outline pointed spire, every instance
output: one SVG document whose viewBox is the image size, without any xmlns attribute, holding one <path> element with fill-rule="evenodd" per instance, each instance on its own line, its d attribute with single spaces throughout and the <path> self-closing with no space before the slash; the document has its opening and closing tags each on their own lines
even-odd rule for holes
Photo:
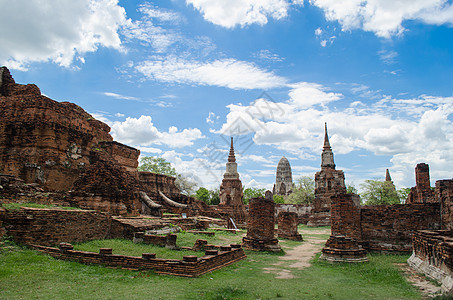
<svg viewBox="0 0 453 300">
<path fill-rule="evenodd" d="M 325 121 L 325 131 L 324 144 L 323 148 L 325 149 L 329 149 L 331 148 L 328 137 L 327 124 Z"/>
<path fill-rule="evenodd" d="M 335 169 L 335 165 L 334 160 L 333 153 L 329 142 L 327 128 L 327 123 L 325 123 L 325 134 L 323 150 L 321 156 L 321 167 L 322 169 L 326 168 Z"/>
<path fill-rule="evenodd" d="M 386 174 L 385 181 L 387 181 L 392 182 L 391 175 L 390 177 L 389 169 L 386 169 Z"/>
<path fill-rule="evenodd" d="M 236 162 L 234 151 L 233 142 L 233 137 L 231 137 L 231 141 L 230 150 L 228 158 L 228 162 Z"/>
</svg>

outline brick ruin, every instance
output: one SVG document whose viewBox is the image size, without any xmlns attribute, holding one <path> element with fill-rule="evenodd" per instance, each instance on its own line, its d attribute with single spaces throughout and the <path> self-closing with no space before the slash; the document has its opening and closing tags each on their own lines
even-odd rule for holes
<svg viewBox="0 0 453 300">
<path fill-rule="evenodd" d="M 276 182 L 273 187 L 273 194 L 276 195 L 288 195 L 292 193 L 293 184 L 292 179 L 292 173 L 290 164 L 286 157 L 282 157 L 279 162 L 277 166 L 276 177 Z"/>
<path fill-rule="evenodd" d="M 452 230 L 453 212 L 453 179 L 436 181 L 435 192 L 435 200 L 440 201 L 441 230 L 420 230 L 414 233 L 412 240 L 413 244 L 413 250 L 412 255 L 408 260 L 408 264 L 415 270 L 441 283 L 442 292 L 449 294 L 453 294 L 453 234 Z"/>
<path fill-rule="evenodd" d="M 220 202 L 217 207 L 218 211 L 216 212 L 227 218 L 231 217 L 235 223 L 245 223 L 246 221 L 247 214 L 243 200 L 243 189 L 241 180 L 239 178 L 233 144 L 233 139 L 231 136 L 231 142 L 228 160 L 226 164 L 226 170 L 220 188 Z"/>
<path fill-rule="evenodd" d="M 281 249 L 277 239 L 275 237 L 275 232 L 274 228 L 275 224 L 275 204 L 273 200 L 272 192 L 266 191 L 265 199 L 261 197 L 249 199 L 249 212 L 247 222 L 247 233 L 243 240 L 242 245 L 245 249 L 261 251 L 266 251 L 279 252 Z"/>
<path fill-rule="evenodd" d="M 142 257 L 138 257 L 113 254 L 112 248 L 101 248 L 98 253 L 74 250 L 72 245 L 68 243 L 62 243 L 58 248 L 36 245 L 31 246 L 35 249 L 56 258 L 64 260 L 75 261 L 86 264 L 97 264 L 112 267 L 116 267 L 139 270 L 152 270 L 159 274 L 173 275 L 187 277 L 197 277 L 201 275 L 231 264 L 247 257 L 240 245 L 233 244 L 229 246 L 215 246 L 210 249 L 205 249 L 205 255 L 201 257 L 190 255 L 184 256 L 182 260 L 157 258 L 155 253 L 143 253 Z"/>
<path fill-rule="evenodd" d="M 74 103 L 55 101 L 41 94 L 39 88 L 32 84 L 26 85 L 16 84 L 8 69 L 2 66 L 0 73 L 0 179 L 5 185 L 0 190 L 4 202 L 25 202 L 32 197 L 35 202 L 79 207 L 86 209 L 94 209 L 118 215 L 133 215 L 144 214 L 160 216 L 163 210 L 194 215 L 208 207 L 202 202 L 179 193 L 174 183 L 174 178 L 163 175 L 150 173 L 146 174 L 137 171 L 139 150 L 114 141 L 109 133 L 110 127 L 94 118 Z"/>
<path fill-rule="evenodd" d="M 416 186 L 411 188 L 411 190 L 406 200 L 406 204 L 419 203 L 431 203 L 436 202 L 434 192 L 431 188 L 430 183 L 429 164 L 421 163 L 416 166 L 415 170 Z"/>
<path fill-rule="evenodd" d="M 298 231 L 298 223 L 299 225 L 298 217 L 297 213 L 293 212 L 282 212 L 278 214 L 278 228 L 277 232 L 278 238 L 288 239 L 292 240 L 301 241 L 303 240 L 302 236 Z"/>
<path fill-rule="evenodd" d="M 345 180 L 343 171 L 335 169 L 334 156 L 329 141 L 327 129 L 327 124 L 325 124 L 325 131 L 324 144 L 321 156 L 321 170 L 315 174 L 315 198 L 312 205 L 313 207 L 307 225 L 315 227 L 318 226 L 330 226 L 330 217 L 331 197 L 339 193 L 346 193 Z"/>
</svg>

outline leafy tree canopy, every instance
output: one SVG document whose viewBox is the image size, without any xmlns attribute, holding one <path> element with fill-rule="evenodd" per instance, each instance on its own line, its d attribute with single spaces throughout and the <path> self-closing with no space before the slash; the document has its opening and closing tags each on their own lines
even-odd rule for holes
<svg viewBox="0 0 453 300">
<path fill-rule="evenodd" d="M 360 194 L 362 201 L 365 205 L 384 205 L 399 204 L 405 199 L 401 199 L 402 195 L 399 193 L 397 191 L 392 183 L 387 181 L 371 180 L 367 180 L 360 186 L 363 192 Z"/>
<path fill-rule="evenodd" d="M 286 198 L 285 202 L 293 204 L 311 204 L 315 197 L 314 193 L 315 189 L 315 183 L 313 178 L 308 176 L 302 176 L 297 178 L 296 182 L 293 186 L 293 192 Z"/>
<path fill-rule="evenodd" d="M 250 199 L 260 197 L 264 197 L 266 189 L 264 188 L 259 188 L 251 187 L 253 188 L 248 188 L 244 189 L 243 194 L 243 200 L 245 204 L 248 204 Z"/>
<path fill-rule="evenodd" d="M 193 196 L 194 197 L 199 200 L 203 201 L 209 205 L 218 205 L 220 201 L 219 194 L 219 189 L 209 190 L 203 187 L 200 187 Z"/>
<path fill-rule="evenodd" d="M 136 168 L 140 171 L 152 172 L 154 173 L 166 175 L 171 176 L 176 176 L 177 174 L 176 170 L 173 167 L 170 162 L 166 161 L 164 158 L 158 157 L 152 157 L 154 156 L 146 157 L 147 156 L 140 158 L 140 164 L 138 168 Z"/>
</svg>

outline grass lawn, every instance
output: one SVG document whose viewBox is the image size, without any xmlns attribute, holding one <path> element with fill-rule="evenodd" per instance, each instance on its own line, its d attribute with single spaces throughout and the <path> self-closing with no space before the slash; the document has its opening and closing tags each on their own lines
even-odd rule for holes
<svg viewBox="0 0 453 300">
<path fill-rule="evenodd" d="M 420 295 L 412 286 L 407 283 L 394 263 L 406 262 L 408 256 L 400 255 L 369 255 L 370 262 L 359 264 L 332 264 L 317 260 L 319 255 L 314 258 L 310 267 L 302 269 L 291 268 L 292 261 L 280 260 L 284 253 L 275 254 L 246 251 L 248 258 L 222 269 L 203 275 L 198 278 L 186 278 L 171 276 L 157 275 L 150 271 L 144 272 L 108 268 L 101 266 L 90 266 L 72 262 L 60 261 L 34 251 L 19 247 L 6 241 L 0 249 L 0 299 L 169 299 L 362 299 L 421 299 Z M 138 255 L 144 252 L 153 252 L 163 258 L 178 258 L 191 252 L 168 250 L 164 248 L 136 244 L 122 240 L 103 240 L 74 245 L 76 249 L 98 251 L 99 247 L 111 247 L 115 253 Z M 181 246 L 191 246 L 197 238 L 207 239 L 209 243 L 223 245 L 240 242 L 242 234 L 216 232 L 216 237 L 210 237 L 179 232 L 177 244 Z M 286 279 L 277 279 L 275 273 L 265 272 L 264 268 L 271 267 L 278 270 L 289 269 L 294 278 Z M 297 247 L 301 242 L 283 240 L 280 245 L 287 249 Z M 300 228 L 303 235 L 316 236 L 316 229 Z"/>
</svg>

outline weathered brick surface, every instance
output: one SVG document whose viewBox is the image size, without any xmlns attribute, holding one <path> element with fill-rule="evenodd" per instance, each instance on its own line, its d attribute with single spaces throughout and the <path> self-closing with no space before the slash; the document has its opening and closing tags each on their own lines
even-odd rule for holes
<svg viewBox="0 0 453 300">
<path fill-rule="evenodd" d="M 440 180 L 436 181 L 435 196 L 440 201 L 441 205 L 442 230 L 443 229 L 449 230 L 453 229 L 453 178 L 448 180 Z"/>
<path fill-rule="evenodd" d="M 296 213 L 294 212 L 281 212 L 278 216 L 278 228 L 277 232 L 278 234 L 278 238 L 284 238 L 286 239 L 302 241 L 303 240 L 302 235 L 298 233 L 298 217 Z"/>
<path fill-rule="evenodd" d="M 353 194 L 339 194 L 332 197 L 331 216 L 331 229 L 332 235 L 343 235 L 352 238 L 356 240 L 361 240 L 360 207 L 360 200 L 357 195 Z"/>
<path fill-rule="evenodd" d="M 81 242 L 91 240 L 106 238 L 109 234 L 111 222 L 111 218 L 109 214 L 94 211 L 80 210 L 58 210 L 26 208 L 16 211 L 7 211 L 4 218 L 4 225 L 8 235 L 12 235 L 16 242 L 23 244 L 37 244 L 50 246 L 59 244 L 61 242 Z"/>
<path fill-rule="evenodd" d="M 416 186 L 412 187 L 407 199 L 406 200 L 406 204 L 419 203 L 433 203 L 438 202 L 430 185 L 429 164 L 421 163 L 416 165 L 415 172 Z"/>
<path fill-rule="evenodd" d="M 423 204 L 415 204 L 380 206 L 363 206 L 361 210 L 361 227 L 362 235 L 361 242 L 365 249 L 375 251 L 398 251 L 408 252 L 412 251 L 412 235 L 418 230 L 424 229 L 431 230 L 440 229 L 441 220 L 440 219 L 440 205 L 437 203 L 427 203 Z"/>
<path fill-rule="evenodd" d="M 252 198 L 249 202 L 249 211 L 247 223 L 247 235 L 243 239 L 243 247 L 250 250 L 269 251 L 280 251 L 280 246 L 274 235 L 275 217 L 274 213 L 275 211 L 275 204 L 271 192 L 267 191 L 266 194 L 266 198 Z"/>
<path fill-rule="evenodd" d="M 143 243 L 156 245 L 164 247 L 171 249 L 175 249 L 177 248 L 176 243 L 177 239 L 177 235 L 175 234 L 169 234 L 164 236 L 162 235 L 158 235 L 144 234 L 143 237 Z"/>
<path fill-rule="evenodd" d="M 366 255 L 366 251 L 362 247 L 354 238 L 337 235 L 331 235 L 327 241 L 324 248 L 322 250 L 322 254 L 320 258 L 332 262 L 352 262 L 350 263 L 365 262 L 369 260 Z"/>
<path fill-rule="evenodd" d="M 144 253 L 142 257 L 138 257 L 110 254 L 105 254 L 73 250 L 65 244 L 62 249 L 35 245 L 35 249 L 59 259 L 75 261 L 86 264 L 99 264 L 112 267 L 121 267 L 131 269 L 148 269 L 153 270 L 159 274 L 164 274 L 188 277 L 196 277 L 206 273 L 224 267 L 247 257 L 241 247 L 221 247 L 216 251 L 208 251 L 204 256 L 199 258 L 192 256 L 186 256 L 181 260 L 155 258 L 155 254 Z"/>
</svg>

